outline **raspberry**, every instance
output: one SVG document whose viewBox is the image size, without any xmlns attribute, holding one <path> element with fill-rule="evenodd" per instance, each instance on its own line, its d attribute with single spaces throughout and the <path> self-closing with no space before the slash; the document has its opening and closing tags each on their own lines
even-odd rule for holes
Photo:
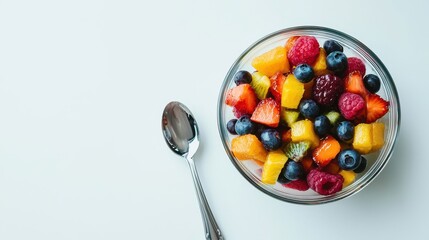
<svg viewBox="0 0 429 240">
<path fill-rule="evenodd" d="M 344 179 L 341 175 L 337 174 L 332 174 L 325 172 L 323 172 L 317 169 L 312 169 L 307 176 L 307 182 L 310 188 L 318 193 L 322 195 L 328 195 L 333 194 L 341 190 Z"/>
<path fill-rule="evenodd" d="M 309 189 L 309 185 L 308 185 L 306 180 L 301 179 L 297 179 L 299 180 L 292 181 L 288 183 L 282 185 L 285 187 L 293 189 L 300 191 L 305 191 Z"/>
<path fill-rule="evenodd" d="M 339 96 L 343 93 L 344 89 L 344 81 L 340 78 L 331 74 L 327 74 L 317 77 L 315 80 L 315 84 L 313 87 L 313 97 L 315 101 L 319 104 L 323 106 L 331 106 L 335 105 L 338 100 Z"/>
<path fill-rule="evenodd" d="M 364 100 L 360 95 L 353 93 L 345 92 L 347 93 L 342 94 L 338 102 L 338 106 L 342 116 L 346 119 L 349 120 L 353 120 L 364 112 L 365 108 L 366 105 Z"/>
<path fill-rule="evenodd" d="M 288 53 L 288 57 L 289 61 L 292 65 L 296 66 L 299 64 L 305 63 L 311 65 L 314 63 L 319 53 L 319 44 L 316 38 L 311 36 L 302 36 L 297 39 L 292 47 Z"/>
<path fill-rule="evenodd" d="M 348 59 L 347 57 L 348 64 L 347 75 L 352 72 L 355 71 L 356 71 L 360 72 L 362 76 L 365 76 L 366 70 L 365 64 L 364 64 L 362 60 L 356 57 L 349 57 Z"/>
</svg>

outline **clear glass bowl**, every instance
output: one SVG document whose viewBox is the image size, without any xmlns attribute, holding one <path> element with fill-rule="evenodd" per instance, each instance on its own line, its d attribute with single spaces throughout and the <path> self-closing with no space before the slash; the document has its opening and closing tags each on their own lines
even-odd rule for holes
<svg viewBox="0 0 429 240">
<path fill-rule="evenodd" d="M 346 34 L 336 30 L 323 27 L 311 26 L 301 26 L 281 30 L 268 35 L 257 41 L 244 51 L 233 64 L 226 76 L 221 86 L 218 101 L 218 127 L 221 139 L 227 154 L 233 164 L 243 177 L 259 190 L 275 198 L 288 202 L 300 204 L 318 204 L 330 202 L 342 199 L 356 193 L 361 190 L 366 186 L 379 174 L 391 157 L 399 129 L 400 121 L 400 105 L 397 91 L 392 78 L 388 71 L 380 59 L 371 50 L 358 40 Z M 384 117 L 379 120 L 385 124 L 385 144 L 381 150 L 364 156 L 368 159 L 368 165 L 365 171 L 357 175 L 355 182 L 335 194 L 327 196 L 320 195 L 310 189 L 303 192 L 287 188 L 278 183 L 274 185 L 267 185 L 261 182 L 260 177 L 260 167 L 253 161 L 241 161 L 236 159 L 230 150 L 230 144 L 233 137 L 226 129 L 226 123 L 234 116 L 230 107 L 225 104 L 226 91 L 236 85 L 232 79 L 236 72 L 240 70 L 254 71 L 251 62 L 253 58 L 275 47 L 284 45 L 288 38 L 297 35 L 306 35 L 313 36 L 317 38 L 321 46 L 325 40 L 332 39 L 338 41 L 344 48 L 344 52 L 348 57 L 355 56 L 359 57 L 365 62 L 367 74 L 372 73 L 378 75 L 381 80 L 381 89 L 377 94 L 390 102 L 389 112 Z"/>
</svg>

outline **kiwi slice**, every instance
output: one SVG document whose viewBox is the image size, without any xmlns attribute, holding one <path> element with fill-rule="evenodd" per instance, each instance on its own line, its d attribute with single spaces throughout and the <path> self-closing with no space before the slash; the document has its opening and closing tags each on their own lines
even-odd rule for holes
<svg viewBox="0 0 429 240">
<path fill-rule="evenodd" d="M 297 121 L 299 117 L 299 111 L 295 110 L 290 110 L 283 108 L 282 107 L 281 114 L 281 118 L 286 122 L 289 127 L 291 127 L 293 123 Z"/>
<path fill-rule="evenodd" d="M 297 162 L 301 160 L 307 153 L 311 146 L 311 142 L 309 141 L 301 141 L 299 142 L 292 142 L 288 143 L 284 149 L 285 154 L 288 158 L 293 160 Z"/>
<path fill-rule="evenodd" d="M 335 126 L 336 122 L 337 123 L 341 116 L 340 113 L 339 113 L 335 111 L 331 111 L 324 115 L 329 119 L 329 120 L 332 126 Z"/>
<path fill-rule="evenodd" d="M 252 80 L 250 84 L 254 90 L 256 95 L 258 98 L 258 99 L 262 100 L 266 98 L 271 84 L 270 79 L 266 76 L 258 72 L 254 72 L 252 75 Z"/>
</svg>

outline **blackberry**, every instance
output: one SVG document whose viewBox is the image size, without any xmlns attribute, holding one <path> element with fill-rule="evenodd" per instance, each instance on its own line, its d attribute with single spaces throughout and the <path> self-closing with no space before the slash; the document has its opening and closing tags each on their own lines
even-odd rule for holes
<svg viewBox="0 0 429 240">
<path fill-rule="evenodd" d="M 340 78 L 331 74 L 327 74 L 318 77 L 315 79 L 315 83 L 313 87 L 313 98 L 318 104 L 322 106 L 326 106 L 330 107 L 336 105 L 340 96 L 344 90 L 344 81 Z"/>
</svg>

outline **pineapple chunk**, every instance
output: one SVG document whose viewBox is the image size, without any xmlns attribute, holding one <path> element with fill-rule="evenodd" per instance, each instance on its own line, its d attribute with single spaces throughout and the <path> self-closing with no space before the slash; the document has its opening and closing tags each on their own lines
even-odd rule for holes
<svg viewBox="0 0 429 240">
<path fill-rule="evenodd" d="M 372 123 L 372 150 L 370 151 L 376 151 L 381 149 L 384 144 L 384 124 L 382 123 Z"/>
<path fill-rule="evenodd" d="M 286 49 L 283 47 L 279 46 L 254 58 L 252 62 L 252 66 L 259 72 L 266 76 L 270 77 L 279 72 L 288 72 L 290 67 L 287 56 Z"/>
<path fill-rule="evenodd" d="M 261 100 L 265 99 L 267 95 L 271 84 L 270 79 L 266 76 L 258 72 L 254 72 L 252 75 L 252 80 L 250 84 L 254 90 L 257 97 Z"/>
<path fill-rule="evenodd" d="M 297 109 L 300 102 L 303 96 L 305 90 L 304 88 L 304 84 L 298 81 L 293 74 L 289 74 L 286 78 L 285 82 L 284 82 L 282 90 L 281 105 L 283 107 L 293 109 Z"/>
<path fill-rule="evenodd" d="M 235 157 L 239 160 L 254 160 L 262 162 L 265 162 L 267 154 L 267 152 L 263 146 L 263 145 L 255 135 L 251 134 L 247 134 L 245 135 L 239 136 L 232 139 L 231 144 L 231 150 Z"/>
<path fill-rule="evenodd" d="M 315 76 L 320 76 L 328 73 L 326 61 L 326 50 L 325 52 L 324 48 L 320 48 L 318 57 L 317 58 L 313 66 L 313 69 Z"/>
<path fill-rule="evenodd" d="M 373 139 L 372 132 L 372 125 L 370 124 L 362 123 L 357 125 L 356 124 L 354 131 L 353 148 L 362 154 L 366 154 L 370 152 L 372 149 L 372 137 Z"/>
<path fill-rule="evenodd" d="M 291 129 L 291 137 L 293 142 L 306 141 L 306 140 L 311 142 L 311 147 L 314 148 L 318 146 L 319 144 L 319 139 L 314 130 L 313 124 L 311 120 L 305 119 L 306 120 L 301 120 L 296 122 L 292 124 Z"/>
<path fill-rule="evenodd" d="M 275 184 L 280 173 L 285 164 L 288 159 L 284 153 L 280 150 L 275 150 L 277 151 L 273 151 L 269 152 L 266 161 L 263 166 L 262 173 L 261 181 L 266 184 Z"/>
<path fill-rule="evenodd" d="M 352 171 L 342 170 L 338 173 L 343 176 L 344 180 L 343 184 L 343 188 L 344 188 L 354 182 L 356 177 L 356 173 Z"/>
</svg>

